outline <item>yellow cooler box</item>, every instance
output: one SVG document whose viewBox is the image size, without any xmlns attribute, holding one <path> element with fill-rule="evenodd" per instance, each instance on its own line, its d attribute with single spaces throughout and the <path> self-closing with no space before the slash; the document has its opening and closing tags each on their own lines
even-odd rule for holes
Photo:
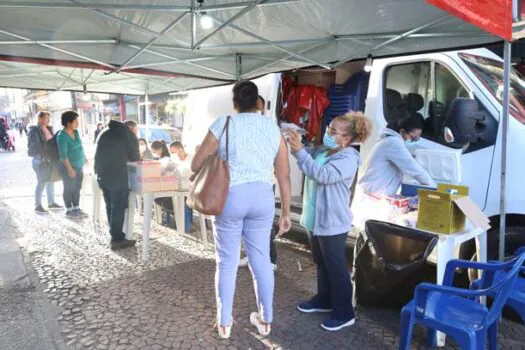
<svg viewBox="0 0 525 350">
<path fill-rule="evenodd" d="M 466 219 L 465 215 L 456 204 L 455 200 L 464 196 L 468 196 L 468 187 L 445 185 L 438 185 L 437 191 L 427 190 L 418 190 L 419 198 L 419 209 L 417 223 L 417 228 L 433 232 L 447 234 L 464 230 Z"/>
<path fill-rule="evenodd" d="M 471 221 L 474 227 L 490 228 L 489 220 L 480 209 L 468 196 L 469 187 L 440 184 L 436 191 L 418 189 L 419 199 L 419 209 L 417 223 L 417 228 L 423 230 L 444 234 L 449 234 L 464 231 L 467 217 Z"/>
</svg>

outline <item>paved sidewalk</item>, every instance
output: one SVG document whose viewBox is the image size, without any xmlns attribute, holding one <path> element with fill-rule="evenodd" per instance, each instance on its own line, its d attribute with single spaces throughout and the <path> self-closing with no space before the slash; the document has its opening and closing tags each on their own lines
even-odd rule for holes
<svg viewBox="0 0 525 350">
<path fill-rule="evenodd" d="M 19 234 L 17 226 L 9 216 L 8 210 L 0 205 L 0 349 L 65 349 L 56 318 L 59 312 L 58 308 L 53 308 L 40 288 L 37 276 L 30 266 L 27 268 L 19 245 L 16 240 Z"/>
<path fill-rule="evenodd" d="M 213 326 L 215 312 L 213 251 L 191 237 L 177 235 L 171 230 L 154 224 L 151 245 L 151 260 L 144 265 L 141 260 L 140 244 L 135 248 L 116 253 L 109 250 L 107 228 L 102 224 L 93 224 L 90 219 L 72 220 L 65 218 L 63 213 L 52 213 L 42 216 L 27 212 L 26 199 L 9 201 L 10 212 L 16 217 L 26 217 L 21 228 L 26 238 L 25 253 L 37 272 L 46 297 L 62 311 L 58 318 L 66 344 L 75 349 L 253 349 L 277 348 L 281 349 L 340 349 L 357 347 L 363 349 L 397 349 L 399 330 L 399 311 L 357 308 L 358 322 L 354 327 L 337 333 L 324 332 L 319 326 L 323 316 L 301 314 L 295 310 L 296 302 L 308 297 L 315 289 L 314 268 L 307 254 L 285 243 L 278 244 L 279 269 L 276 275 L 275 316 L 272 335 L 266 339 L 259 337 L 249 322 L 249 313 L 254 310 L 254 293 L 249 269 L 239 269 L 232 338 L 226 341 L 219 339 Z M 504 320 L 500 333 L 500 349 L 525 349 L 525 327 Z M 414 340 L 414 348 L 424 348 L 425 333 L 417 328 Z M 138 216 L 135 232 L 140 232 L 141 224 Z M 452 341 L 447 348 L 455 348 Z M 298 260 L 303 271 L 298 269 Z"/>
</svg>

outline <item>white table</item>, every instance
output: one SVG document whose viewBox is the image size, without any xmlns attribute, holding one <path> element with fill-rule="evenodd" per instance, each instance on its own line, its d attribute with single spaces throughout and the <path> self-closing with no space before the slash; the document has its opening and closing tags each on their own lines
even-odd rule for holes
<svg viewBox="0 0 525 350">
<path fill-rule="evenodd" d="M 129 196 L 126 238 L 131 238 L 133 230 L 135 210 L 137 202 L 136 201 L 137 196 L 142 196 L 144 203 L 143 243 L 143 260 L 145 261 L 149 259 L 149 239 L 154 199 L 159 198 L 166 198 L 171 197 L 173 201 L 173 205 L 177 230 L 179 234 L 185 234 L 185 198 L 189 193 L 186 191 L 165 191 L 145 193 L 141 194 L 131 191 Z"/>
<path fill-rule="evenodd" d="M 134 220 L 137 202 L 137 198 L 142 197 L 144 202 L 144 215 L 143 230 L 142 234 L 143 238 L 143 260 L 146 261 L 149 259 L 149 237 L 150 233 L 154 199 L 157 198 L 172 198 L 175 216 L 175 220 L 178 234 L 185 234 L 185 199 L 188 195 L 188 191 L 163 191 L 139 194 L 130 190 L 128 202 L 128 209 L 126 213 L 123 230 L 126 234 L 126 239 L 133 239 L 133 234 Z M 100 213 L 102 192 L 94 176 L 93 175 L 92 180 L 93 212 L 93 220 L 97 222 L 100 218 Z M 201 236 L 204 243 L 208 243 L 206 225 L 206 216 L 199 213 L 199 217 L 201 230 Z"/>
</svg>

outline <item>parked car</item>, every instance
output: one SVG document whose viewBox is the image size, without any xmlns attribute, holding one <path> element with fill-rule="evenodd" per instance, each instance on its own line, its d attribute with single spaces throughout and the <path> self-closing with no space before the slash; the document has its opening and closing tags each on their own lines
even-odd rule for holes
<svg viewBox="0 0 525 350">
<path fill-rule="evenodd" d="M 168 145 L 172 142 L 181 140 L 181 132 L 178 128 L 153 125 L 139 125 L 139 138 L 145 138 L 149 145 L 154 141 L 164 141 Z"/>
</svg>

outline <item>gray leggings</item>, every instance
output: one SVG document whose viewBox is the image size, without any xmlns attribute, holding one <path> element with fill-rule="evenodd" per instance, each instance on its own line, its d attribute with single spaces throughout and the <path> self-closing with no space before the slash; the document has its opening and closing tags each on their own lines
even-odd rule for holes
<svg viewBox="0 0 525 350">
<path fill-rule="evenodd" d="M 271 184 L 259 182 L 234 186 L 230 188 L 225 208 L 222 214 L 215 218 L 215 240 L 217 265 L 215 278 L 217 302 L 217 313 L 220 325 L 229 326 L 232 322 L 232 312 L 238 266 L 240 258 L 241 244 L 243 238 L 250 267 L 253 278 L 258 310 L 264 322 L 271 323 L 273 316 L 273 307 L 274 275 L 270 259 L 270 234 L 275 213 L 275 202 Z"/>
</svg>

